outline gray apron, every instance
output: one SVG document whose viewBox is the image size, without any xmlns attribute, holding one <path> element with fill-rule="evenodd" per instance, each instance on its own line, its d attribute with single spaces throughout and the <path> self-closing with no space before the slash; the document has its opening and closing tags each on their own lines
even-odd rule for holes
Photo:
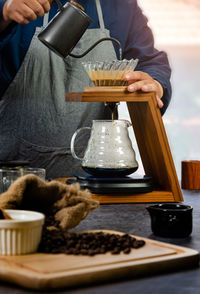
<svg viewBox="0 0 200 294">
<path fill-rule="evenodd" d="M 65 99 L 66 92 L 77 91 L 83 91 L 85 86 L 93 86 L 86 73 L 81 63 L 82 61 L 111 60 L 116 59 L 116 55 L 112 42 L 108 41 L 101 43 L 84 57 L 80 59 L 73 58 L 69 56 L 64 60 L 51 51 L 38 40 L 37 35 L 41 31 L 41 27 L 35 29 L 36 30 L 24 60 L 17 74 L 0 101 L 0 160 L 29 160 L 32 167 L 42 167 L 46 169 L 47 173 L 47 178 L 64 177 L 71 176 L 75 173 L 83 171 L 82 170 L 79 162 L 72 158 L 70 150 L 70 144 L 71 138 L 76 129 L 85 126 L 90 126 L 93 119 L 111 119 L 111 114 L 108 108 L 102 102 L 83 103 L 79 102 L 66 102 Z M 88 29 L 74 49 L 72 53 L 76 54 L 80 54 L 87 49 L 95 42 L 101 38 L 109 36 L 109 31 L 105 28 L 100 4 L 99 0 L 95 0 L 99 19 L 100 29 Z M 76 140 L 76 151 L 81 157 L 87 144 L 88 137 L 84 134 Z M 43 26 L 48 20 L 48 15 L 45 15 Z"/>
</svg>

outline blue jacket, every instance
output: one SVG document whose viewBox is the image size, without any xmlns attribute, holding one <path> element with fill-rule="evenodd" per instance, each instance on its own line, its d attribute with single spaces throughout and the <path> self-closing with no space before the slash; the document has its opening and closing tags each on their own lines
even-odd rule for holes
<svg viewBox="0 0 200 294">
<path fill-rule="evenodd" d="M 101 4 L 106 28 L 110 31 L 110 35 L 121 42 L 123 53 L 123 58 L 129 59 L 134 58 L 138 58 L 139 62 L 136 70 L 143 71 L 149 74 L 161 83 L 164 89 L 164 96 L 163 98 L 164 106 L 161 110 L 162 115 L 164 113 L 171 99 L 171 91 L 170 78 L 171 72 L 166 53 L 158 50 L 154 48 L 154 42 L 152 33 L 147 24 L 147 18 L 143 15 L 142 11 L 139 7 L 136 0 L 101 0 Z M 0 32 L 0 98 L 2 96 L 9 85 L 12 81 L 20 66 L 29 46 L 36 27 L 38 26 L 42 26 L 43 18 L 39 18 L 35 21 L 31 21 L 29 24 L 23 25 L 12 22 L 4 31 Z M 79 3 L 85 8 L 85 12 L 91 17 L 92 22 L 89 28 L 97 28 L 99 27 L 95 1 L 93 0 L 79 0 Z M 53 3 L 50 12 L 50 19 L 54 16 L 58 9 L 56 3 Z M 2 17 L 2 8 L 5 0 L 0 0 L 0 17 Z M 119 48 L 115 47 L 117 55 Z M 66 3 L 66 1 L 61 0 L 62 4 Z"/>
</svg>

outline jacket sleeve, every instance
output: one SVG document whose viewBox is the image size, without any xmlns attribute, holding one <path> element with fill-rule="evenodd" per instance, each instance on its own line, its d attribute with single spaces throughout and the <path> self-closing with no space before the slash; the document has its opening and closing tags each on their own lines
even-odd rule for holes
<svg viewBox="0 0 200 294">
<path fill-rule="evenodd" d="M 141 10 L 136 1 L 129 1 L 129 3 L 132 2 L 132 12 L 131 21 L 129 22 L 128 33 L 128 37 L 126 41 L 126 45 L 124 49 L 124 58 L 130 59 L 131 58 L 138 58 L 139 62 L 136 70 L 145 72 L 158 81 L 162 85 L 164 92 L 162 99 L 164 105 L 161 110 L 161 114 L 164 114 L 168 106 L 171 99 L 171 86 L 170 82 L 171 70 L 168 60 L 167 54 L 154 48 L 154 40 L 152 32 L 148 25 L 148 20 L 143 14 Z M 133 6 L 134 2 L 134 8 Z"/>
<path fill-rule="evenodd" d="M 6 0 L 0 0 L 0 20 L 2 18 L 2 14 L 3 6 Z"/>
<path fill-rule="evenodd" d="M 9 41 L 15 33 L 16 32 L 17 24 L 18 23 L 12 22 L 4 29 L 5 30 L 0 31 L 0 52 L 1 50 Z M 3 6 L 6 0 L 0 0 L 0 19 L 2 19 L 2 14 Z"/>
</svg>

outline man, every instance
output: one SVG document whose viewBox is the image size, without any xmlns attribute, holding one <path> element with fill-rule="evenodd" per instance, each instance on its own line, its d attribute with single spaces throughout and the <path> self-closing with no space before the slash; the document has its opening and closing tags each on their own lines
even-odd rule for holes
<svg viewBox="0 0 200 294">
<path fill-rule="evenodd" d="M 85 86 L 92 85 L 82 66 L 81 61 L 110 60 L 116 59 L 118 54 L 118 48 L 109 41 L 100 44 L 81 59 L 76 59 L 69 56 L 64 60 L 48 49 L 38 40 L 37 36 L 42 27 L 57 13 L 57 6 L 55 2 L 50 6 L 48 0 L 0 0 L 0 9 L 1 15 L 0 20 L 0 121 L 0 160 L 15 160 L 20 159 L 29 160 L 32 166 L 44 167 L 47 171 L 47 177 L 67 177 L 79 170 L 80 164 L 72 159 L 69 146 L 71 138 L 77 128 L 90 125 L 93 119 L 110 119 L 110 113 L 103 103 L 65 103 L 65 94 L 69 91 L 82 91 Z M 85 12 L 91 17 L 92 23 L 72 52 L 79 55 L 101 38 L 111 36 L 121 41 L 124 59 L 138 58 L 139 62 L 135 72 L 127 74 L 126 78 L 129 82 L 128 91 L 133 92 L 139 90 L 146 92 L 155 91 L 159 106 L 163 115 L 171 98 L 170 73 L 171 73 L 166 54 L 155 49 L 151 31 L 147 25 L 147 20 L 138 5 L 136 0 L 80 0 L 79 3 L 85 8 Z M 80 138 L 78 144 L 80 153 L 85 147 L 85 138 Z M 63 5 L 67 2 L 61 1 Z"/>
</svg>

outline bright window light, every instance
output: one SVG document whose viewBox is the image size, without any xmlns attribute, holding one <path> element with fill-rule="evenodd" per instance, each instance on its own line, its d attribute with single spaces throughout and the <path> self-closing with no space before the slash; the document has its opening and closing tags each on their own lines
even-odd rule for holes
<svg viewBox="0 0 200 294">
<path fill-rule="evenodd" d="M 155 42 L 156 46 L 165 45 L 200 45 L 200 0 L 137 0 L 144 13 L 148 17 L 149 21 L 149 25 L 154 33 Z"/>
</svg>

